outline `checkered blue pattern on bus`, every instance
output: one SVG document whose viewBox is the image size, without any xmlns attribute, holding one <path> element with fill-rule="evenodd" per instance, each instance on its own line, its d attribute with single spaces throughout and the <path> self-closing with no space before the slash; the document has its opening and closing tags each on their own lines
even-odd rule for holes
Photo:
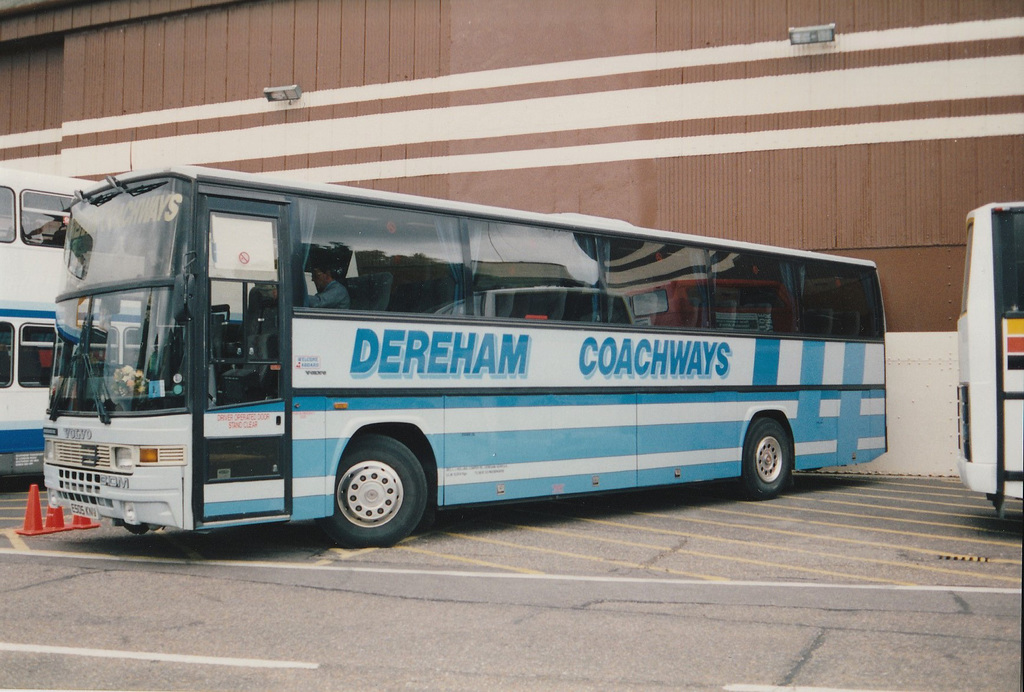
<svg viewBox="0 0 1024 692">
<path fill-rule="evenodd" d="M 885 451 L 885 392 L 882 384 L 881 344 L 758 340 L 752 384 L 764 390 L 623 393 L 557 394 L 526 394 L 344 398 L 303 397 L 295 401 L 305 420 L 293 433 L 294 519 L 323 516 L 332 512 L 334 473 L 349 436 L 368 423 L 399 420 L 411 422 L 424 431 L 438 464 L 438 503 L 442 506 L 672 484 L 740 476 L 743 438 L 752 417 L 761 411 L 781 411 L 792 428 L 798 470 L 870 461 Z M 334 410 L 334 401 L 345 401 L 344 410 Z"/>
</svg>

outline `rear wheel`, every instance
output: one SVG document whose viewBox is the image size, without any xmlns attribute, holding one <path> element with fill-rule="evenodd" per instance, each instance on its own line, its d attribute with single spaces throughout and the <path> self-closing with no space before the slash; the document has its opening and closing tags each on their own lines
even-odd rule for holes
<svg viewBox="0 0 1024 692">
<path fill-rule="evenodd" d="M 343 455 L 336 477 L 333 515 L 320 520 L 320 525 L 330 537 L 342 547 L 353 548 L 390 546 L 411 534 L 423 518 L 427 497 L 427 483 L 423 469 L 416 457 L 408 447 L 392 438 L 379 435 L 368 435 L 353 442 Z"/>
<path fill-rule="evenodd" d="M 771 418 L 763 417 L 754 420 L 749 427 L 744 444 L 742 464 L 742 485 L 747 498 L 755 500 L 763 500 L 775 498 L 789 482 L 793 463 L 793 443 L 786 429 L 777 421 Z"/>
</svg>

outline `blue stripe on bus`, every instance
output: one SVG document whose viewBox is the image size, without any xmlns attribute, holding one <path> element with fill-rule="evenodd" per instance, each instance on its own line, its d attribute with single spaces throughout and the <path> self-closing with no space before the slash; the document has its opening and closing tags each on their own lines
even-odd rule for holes
<svg viewBox="0 0 1024 692">
<path fill-rule="evenodd" d="M 333 513 L 332 501 L 332 497 L 328 495 L 320 496 L 305 496 L 293 498 L 291 518 L 294 521 L 322 518 Z"/>
<path fill-rule="evenodd" d="M 476 395 L 448 397 L 446 401 L 446 408 L 507 408 L 553 406 L 589 406 L 634 405 L 636 401 L 636 394 L 556 394 L 534 395 L 513 394 L 498 396 L 489 395 L 481 396 Z"/>
<path fill-rule="evenodd" d="M 780 341 L 774 340 L 758 339 L 755 343 L 755 351 L 753 381 L 753 386 L 767 386 L 777 384 L 780 350 Z"/>
<path fill-rule="evenodd" d="M 802 354 L 801 367 L 801 384 L 809 386 L 819 385 L 823 382 L 825 347 L 825 342 L 817 342 L 810 341 L 804 342 Z"/>
<path fill-rule="evenodd" d="M 32 428 L 28 429 L 0 429 L 0 453 L 36 452 L 43 450 L 44 445 L 42 432 L 42 428 Z"/>
<path fill-rule="evenodd" d="M 7 308 L 0 308 L 0 317 L 39 319 L 55 321 L 55 310 L 49 310 L 23 309 Z"/>
<path fill-rule="evenodd" d="M 620 427 L 584 428 L 569 428 L 546 431 L 530 430 L 468 433 L 457 433 L 445 436 L 445 458 L 452 461 L 444 466 L 484 466 L 567 459 L 583 459 L 612 456 L 632 455 L 636 454 L 636 433 L 633 425 Z"/>
<path fill-rule="evenodd" d="M 468 504 L 536 497 L 540 498 L 568 494 L 577 494 L 602 490 L 632 488 L 636 486 L 636 473 L 631 471 L 596 474 L 588 474 L 468 484 L 447 486 L 445 490 L 445 505 Z M 593 480 L 595 475 L 599 476 L 600 483 L 595 487 Z"/>
<path fill-rule="evenodd" d="M 642 426 L 637 429 L 637 442 L 639 454 L 647 454 L 705 450 L 739 446 L 742 442 L 741 437 L 746 427 L 746 423 L 740 421 L 711 423 L 706 422 L 696 423 L 680 423 L 646 426 Z"/>
<path fill-rule="evenodd" d="M 857 449 L 864 438 L 884 439 L 884 414 L 860 415 L 861 399 L 885 399 L 884 388 L 872 390 L 843 391 L 831 390 L 684 393 L 532 395 L 387 398 L 382 399 L 348 398 L 349 410 L 408 410 L 417 408 L 436 410 L 440 405 L 463 410 L 526 407 L 579 408 L 587 406 L 637 405 L 639 412 L 646 406 L 680 403 L 713 405 L 739 402 L 756 407 L 759 402 L 796 401 L 798 414 L 789 420 L 795 444 L 811 444 L 812 453 L 798 454 L 795 465 L 799 470 L 873 460 L 885 450 Z M 440 469 L 552 462 L 562 460 L 601 458 L 680 453 L 741 448 L 749 420 L 710 422 L 674 422 L 635 426 L 631 421 L 618 426 L 564 428 L 548 430 L 489 431 L 427 435 Z M 621 471 L 475 483 L 443 484 L 438 489 L 439 503 L 445 506 L 572 493 L 738 477 L 742 471 L 740 460 L 724 461 Z M 325 439 L 293 440 L 293 477 L 298 478 L 332 477 L 336 472 L 337 464 L 348 440 L 334 436 Z M 302 518 L 322 517 L 332 511 L 333 497 L 329 495 L 296 498 L 292 514 Z M 820 383 L 824 362 L 824 347 L 819 343 L 804 352 L 802 380 L 812 376 Z M 333 409 L 334 398 L 306 397 L 297 400 L 302 411 Z M 849 351 L 847 378 L 862 377 L 864 348 Z M 822 401 L 837 401 L 837 416 L 820 416 Z M 815 442 L 836 443 L 836 453 L 823 453 L 814 449 Z M 498 498 L 496 484 L 504 486 L 504 493 Z M 586 421 L 586 410 L 579 411 L 580 421 Z M 593 485 L 594 474 L 600 476 L 600 485 Z M 764 370 L 777 372 L 777 365 Z"/>
<path fill-rule="evenodd" d="M 858 385 L 863 384 L 866 348 L 866 344 L 862 343 L 846 343 L 845 349 L 843 383 L 849 385 Z"/>
</svg>

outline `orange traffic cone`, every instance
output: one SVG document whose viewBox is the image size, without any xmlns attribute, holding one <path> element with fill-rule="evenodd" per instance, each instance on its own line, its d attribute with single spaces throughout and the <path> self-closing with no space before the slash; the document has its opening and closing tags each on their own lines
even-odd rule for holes
<svg viewBox="0 0 1024 692">
<path fill-rule="evenodd" d="M 65 524 L 63 508 L 58 506 L 52 507 L 48 507 L 45 528 L 48 532 L 57 532 L 67 530 Z"/>
<path fill-rule="evenodd" d="M 26 507 L 23 529 L 16 529 L 16 533 L 20 535 L 33 536 L 47 534 L 63 530 L 63 513 L 61 509 L 60 520 L 61 528 L 54 528 L 49 524 L 57 522 L 56 516 L 51 516 L 53 508 L 48 509 L 47 524 L 45 528 L 42 522 L 39 489 L 37 484 L 31 484 Z"/>
<path fill-rule="evenodd" d="M 91 529 L 100 527 L 100 524 L 91 520 L 87 517 L 75 514 L 72 514 L 72 523 L 69 529 Z"/>
</svg>

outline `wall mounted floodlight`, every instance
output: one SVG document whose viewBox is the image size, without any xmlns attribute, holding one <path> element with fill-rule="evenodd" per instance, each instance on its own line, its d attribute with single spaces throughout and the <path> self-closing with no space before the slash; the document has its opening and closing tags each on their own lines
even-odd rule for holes
<svg viewBox="0 0 1024 692">
<path fill-rule="evenodd" d="M 293 85 L 272 87 L 268 87 L 263 90 L 264 97 L 270 102 L 280 102 L 284 101 L 293 102 L 301 98 L 302 91 L 298 83 Z"/>
<path fill-rule="evenodd" d="M 835 31 L 836 25 L 834 22 L 829 24 L 823 25 L 804 27 L 789 27 L 789 40 L 792 45 L 802 45 L 818 43 L 827 43 L 835 41 Z"/>
</svg>

